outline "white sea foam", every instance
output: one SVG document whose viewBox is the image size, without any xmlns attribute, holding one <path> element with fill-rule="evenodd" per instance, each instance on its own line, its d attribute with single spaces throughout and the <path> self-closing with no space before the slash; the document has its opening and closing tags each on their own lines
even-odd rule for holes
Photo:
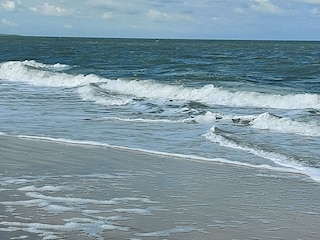
<svg viewBox="0 0 320 240">
<path fill-rule="evenodd" d="M 14 240 L 23 239 L 28 239 L 29 237 L 30 236 L 23 235 L 22 236 L 16 237 L 11 237 L 10 240 Z"/>
<path fill-rule="evenodd" d="M 120 198 L 114 198 L 111 200 L 117 203 L 120 203 L 134 201 L 132 202 L 136 201 L 144 203 L 157 203 L 159 202 L 152 201 L 148 198 L 144 198 L 130 197 L 124 197 Z"/>
<path fill-rule="evenodd" d="M 27 196 L 31 198 L 33 198 L 47 201 L 52 202 L 57 202 L 71 205 L 76 204 L 90 204 L 109 205 L 116 204 L 117 202 L 113 200 L 100 200 L 83 198 L 63 197 L 58 197 L 45 195 L 35 192 L 27 192 L 26 195 Z"/>
<path fill-rule="evenodd" d="M 135 234 L 136 236 L 141 237 L 167 237 L 174 233 L 189 233 L 193 231 L 198 231 L 203 232 L 203 230 L 192 228 L 194 227 L 186 226 L 177 226 L 176 228 L 159 231 L 144 233 L 139 233 Z"/>
<path fill-rule="evenodd" d="M 38 191 L 36 192 L 41 191 L 39 192 L 46 191 L 55 192 L 59 191 L 74 190 L 74 188 L 67 186 L 53 186 L 47 185 L 49 186 L 45 186 L 37 188 L 38 187 L 32 186 L 28 186 L 17 189 L 17 190 L 22 191 L 34 191 L 32 192 Z"/>
<path fill-rule="evenodd" d="M 14 184 L 15 185 L 19 185 L 31 182 L 40 181 L 42 180 L 38 179 L 34 179 L 24 178 L 8 177 L 4 177 L 0 179 L 0 185 L 6 186 Z"/>
<path fill-rule="evenodd" d="M 128 104 L 132 101 L 132 97 L 128 96 L 119 95 L 111 94 L 99 94 L 95 88 L 90 85 L 86 85 L 78 88 L 77 91 L 78 93 L 84 101 L 89 101 L 93 102 L 97 104 L 111 106 L 119 106 Z"/>
<path fill-rule="evenodd" d="M 31 180 L 25 179 L 20 179 L 8 177 L 6 177 L 2 179 L 1 184 L 1 185 L 5 186 L 13 184 L 24 184 L 30 181 Z"/>
<path fill-rule="evenodd" d="M 231 91 L 213 86 L 214 85 L 207 85 L 201 88 L 191 88 L 174 85 L 166 85 L 149 81 L 142 81 L 132 80 L 130 81 L 118 79 L 119 80 L 109 81 L 101 85 L 100 87 L 106 90 L 128 95 L 133 95 L 140 98 L 163 99 L 190 101 L 196 101 L 208 104 L 226 105 L 236 107 L 250 107 L 269 108 L 290 109 L 311 108 L 320 109 L 320 96 L 316 94 L 299 94 L 283 95 L 267 94 L 255 92 L 249 92 Z"/>
<path fill-rule="evenodd" d="M 28 136 L 19 136 L 25 138 L 36 139 L 71 144 L 87 145 L 109 147 L 122 150 L 128 150 L 147 153 L 165 156 L 182 158 L 191 160 L 202 161 L 216 162 L 253 168 L 264 169 L 268 169 L 274 171 L 293 173 L 306 175 L 316 182 L 320 182 L 320 170 L 315 168 L 307 167 L 293 161 L 286 161 L 289 159 L 285 156 L 279 155 L 276 153 L 261 151 L 263 150 L 238 145 L 234 142 L 230 141 L 223 137 L 212 132 L 216 131 L 214 125 L 211 130 L 204 135 L 207 139 L 213 142 L 218 143 L 222 146 L 243 150 L 249 152 L 253 154 L 273 161 L 279 165 L 278 167 L 272 166 L 265 164 L 259 165 L 247 163 L 246 162 L 234 161 L 223 158 L 212 158 L 202 157 L 198 156 L 156 151 L 141 149 L 124 147 L 120 146 L 116 146 L 98 142 L 90 141 L 77 141 L 65 139 L 58 139 L 46 137 Z"/>
<path fill-rule="evenodd" d="M 145 123 L 178 123 L 189 122 L 192 120 L 190 119 L 180 120 L 162 119 L 156 119 L 138 118 L 128 118 L 110 117 L 104 117 L 101 119 L 108 121 L 114 121 L 131 122 L 135 122 L 140 123 L 138 122 Z"/>
<path fill-rule="evenodd" d="M 105 221 L 97 220 L 86 218 L 72 218 L 70 219 L 65 219 L 66 224 L 56 225 L 52 224 L 36 223 L 32 223 L 14 222 L 4 221 L 0 222 L 1 225 L 11 228 L 11 231 L 17 231 L 21 230 L 27 232 L 39 234 L 39 236 L 44 237 L 41 239 L 60 239 L 59 235 L 64 233 L 62 232 L 82 231 L 89 235 L 98 237 L 103 231 L 108 230 L 128 231 L 127 227 L 118 226 L 114 223 L 110 221 Z"/>
<path fill-rule="evenodd" d="M 114 198 L 110 200 L 86 198 L 84 197 L 72 197 L 73 193 L 73 188 L 68 185 L 58 186 L 60 185 L 46 185 L 42 187 L 36 187 L 32 185 L 16 189 L 23 192 L 29 200 L 21 200 L 1 201 L 0 204 L 5 206 L 6 211 L 10 211 L 15 214 L 24 215 L 18 210 L 29 208 L 36 212 L 42 210 L 41 218 L 42 222 L 37 222 L 33 216 L 26 218 L 17 216 L 16 219 L 26 220 L 28 222 L 4 221 L 0 221 L 0 225 L 6 228 L 0 228 L 0 232 L 5 231 L 15 232 L 22 231 L 37 234 L 40 239 L 61 239 L 62 236 L 68 233 L 77 231 L 87 235 L 92 238 L 103 239 L 102 234 L 108 231 L 129 231 L 128 227 L 120 225 L 117 221 L 132 220 L 132 218 L 116 215 L 100 215 L 103 213 L 121 213 L 133 215 L 148 216 L 153 215 L 153 211 L 166 211 L 160 207 L 153 204 L 159 202 L 152 201 L 146 197 L 127 196 Z M 111 174 L 96 174 L 82 175 L 74 174 L 76 175 L 44 176 L 51 180 L 68 182 L 68 178 L 72 183 L 74 178 L 82 177 L 87 178 L 113 179 L 119 181 L 118 174 L 110 175 Z M 46 217 L 50 216 L 54 213 L 61 224 L 48 224 Z M 76 216 L 81 216 L 85 215 L 87 217 L 79 217 L 67 218 L 65 212 L 71 213 Z M 141 208 L 141 203 L 146 204 L 152 204 L 151 207 Z M 18 179 L 9 183 L 14 186 Z M 65 196 L 57 196 L 61 195 L 61 190 Z M 43 178 L 38 176 L 33 179 Z M 71 191 L 71 194 L 64 191 Z M 117 205 L 122 206 L 117 209 Z M 44 215 L 43 211 L 48 213 Z M 125 176 L 127 174 L 119 174 Z M 123 177 L 119 178 L 124 180 Z"/>
<path fill-rule="evenodd" d="M 306 136 L 320 136 L 320 126 L 315 122 L 298 122 L 286 117 L 278 117 L 273 115 L 269 113 L 265 113 L 258 115 L 232 115 L 230 114 L 216 113 L 208 111 L 206 113 L 189 118 L 178 120 L 164 119 L 160 118 L 156 119 L 138 118 L 130 118 L 108 117 L 104 117 L 100 119 L 108 121 L 114 121 L 150 123 L 188 123 L 193 122 L 200 123 L 212 123 L 218 121 L 222 121 L 231 120 L 237 123 L 244 124 L 250 126 L 254 128 L 268 130 L 274 132 L 282 133 L 295 134 Z"/>
<path fill-rule="evenodd" d="M 67 204 L 71 205 L 76 204 L 80 204 L 78 205 L 85 204 L 92 204 L 107 205 L 111 205 L 116 204 L 116 202 L 112 200 L 100 200 L 83 198 L 63 197 L 57 197 L 53 196 L 45 195 L 35 192 L 26 192 L 26 196 L 30 197 L 31 198 L 37 199 L 41 201 L 55 202 Z"/>
<path fill-rule="evenodd" d="M 83 74 L 76 75 L 72 75 L 60 72 L 52 71 L 57 69 L 62 70 L 64 66 L 59 64 L 49 65 L 44 64 L 31 61 L 11 61 L 0 64 L 0 79 L 2 79 L 19 82 L 25 82 L 29 84 L 38 86 L 57 87 L 76 87 L 85 85 L 90 83 L 104 81 L 104 80 L 97 76 L 92 74 L 90 75 L 81 75 Z M 30 67 L 35 66 L 37 67 Z"/>
<path fill-rule="evenodd" d="M 221 120 L 229 120 L 236 121 L 238 120 L 242 122 L 249 122 L 255 118 L 257 116 L 253 115 L 236 115 L 221 113 L 219 113 L 208 111 L 206 113 L 193 117 L 190 119 L 188 120 L 192 120 L 195 121 L 199 123 L 210 123 L 215 122 Z"/>
<path fill-rule="evenodd" d="M 33 60 L 26 60 L 22 62 L 26 67 L 31 67 L 39 70 L 43 70 L 60 71 L 67 70 L 71 68 L 71 66 L 64 64 L 59 63 L 53 64 L 46 64 L 37 62 Z"/>
<path fill-rule="evenodd" d="M 56 69 L 63 69 L 66 65 L 49 65 L 40 63 L 33 61 L 12 61 L 0 64 L 0 78 L 8 80 L 25 82 L 33 85 L 37 85 L 53 87 L 83 87 L 78 90 L 82 98 L 87 101 L 93 101 L 99 104 L 108 105 L 124 105 L 131 101 L 133 97 L 153 99 L 161 99 L 181 101 L 194 101 L 212 105 L 220 105 L 236 107 L 278 108 L 281 109 L 303 109 L 307 108 L 320 109 L 320 95 L 316 94 L 297 94 L 279 95 L 254 92 L 234 91 L 218 88 L 212 85 L 206 85 L 200 88 L 185 87 L 180 85 L 169 85 L 157 83 L 153 81 L 126 80 L 122 79 L 112 80 L 100 77 L 94 74 L 86 75 L 79 74 L 75 75 L 54 71 Z M 91 88 L 90 83 L 101 83 L 98 87 L 102 92 L 111 93 L 114 95 L 106 94 L 99 94 Z"/>
<path fill-rule="evenodd" d="M 257 115 L 235 115 L 219 113 L 215 113 L 208 111 L 204 114 L 200 115 L 194 117 L 187 120 L 187 119 L 181 122 L 187 122 L 192 120 L 198 123 L 212 123 L 218 121 L 232 120 L 233 122 L 243 124 L 259 129 L 268 130 L 274 132 L 282 133 L 295 134 L 306 136 L 320 136 L 320 126 L 315 122 L 301 122 L 293 120 L 287 117 L 279 117 L 271 114 L 267 112 Z"/>
<path fill-rule="evenodd" d="M 32 199 L 30 200 L 11 201 L 4 201 L 0 202 L 1 204 L 9 206 L 17 206 L 32 207 L 36 207 L 41 208 L 46 207 L 50 205 L 50 202 L 46 200 L 40 199 Z"/>
<path fill-rule="evenodd" d="M 296 164 L 290 159 L 284 155 L 272 152 L 268 152 L 254 147 L 252 146 L 247 146 L 228 139 L 224 137 L 221 135 L 214 133 L 215 131 L 215 126 L 213 126 L 209 132 L 205 134 L 205 137 L 211 141 L 219 144 L 222 146 L 231 148 L 238 149 L 245 151 L 257 156 L 267 159 L 271 160 L 276 163 L 282 166 L 289 167 L 291 167 Z M 292 161 L 292 165 L 288 161 Z"/>
<path fill-rule="evenodd" d="M 110 200 L 100 200 L 84 198 L 64 197 L 60 197 L 52 196 L 41 194 L 37 192 L 27 192 L 24 194 L 28 197 L 33 198 L 33 200 L 20 201 L 12 202 L 1 202 L 7 205 L 19 205 L 30 206 L 42 204 L 45 206 L 50 205 L 47 203 L 56 202 L 61 203 L 69 205 L 77 204 L 80 205 L 87 204 L 108 205 L 113 205 L 126 202 L 136 202 L 136 201 L 144 203 L 156 203 L 147 198 L 126 197 L 120 198 L 114 198 Z"/>
<path fill-rule="evenodd" d="M 272 115 L 268 113 L 264 113 L 253 119 L 250 123 L 251 126 L 255 128 L 270 130 L 270 131 L 282 133 L 289 133 L 302 135 L 309 136 L 320 136 L 320 126 L 318 125 L 314 122 L 300 122 L 294 121 L 289 118 L 282 118 Z"/>
<path fill-rule="evenodd" d="M 89 178 L 98 179 L 96 178 L 105 179 L 120 179 L 124 178 L 125 174 L 89 174 L 87 175 L 75 175 L 78 177 L 85 178 Z"/>
<path fill-rule="evenodd" d="M 16 237 L 11 237 L 10 240 L 15 240 L 24 239 L 28 239 L 29 237 L 30 236 L 23 235 L 22 236 Z"/>
<path fill-rule="evenodd" d="M 219 113 L 215 113 L 208 111 L 204 114 L 202 114 L 194 117 L 191 119 L 199 123 L 209 123 L 217 121 L 215 120 L 230 118 L 225 114 Z"/>
<path fill-rule="evenodd" d="M 9 226 L 11 227 L 1 228 L 0 227 L 0 232 L 13 232 L 18 231 L 21 229 L 14 227 Z M 2 223 L 1 221 L 0 224 Z"/>
<path fill-rule="evenodd" d="M 221 135 L 215 133 L 215 126 L 213 126 L 209 132 L 204 135 L 207 139 L 224 147 L 232 148 L 241 150 L 262 158 L 270 160 L 280 166 L 284 167 L 289 170 L 290 168 L 294 172 L 306 175 L 315 181 L 320 182 L 320 169 L 313 168 L 311 167 L 305 166 L 293 159 L 284 155 L 278 153 L 262 150 L 254 146 L 249 146 L 235 142 L 235 141 L 228 139 Z"/>
<path fill-rule="evenodd" d="M 67 139 L 45 137 L 20 135 L 19 137 L 22 138 L 50 141 L 61 143 L 81 145 L 89 145 L 96 146 L 109 147 L 122 150 L 127 150 L 147 153 L 165 156 L 182 158 L 187 159 L 199 161 L 206 161 L 223 163 L 254 168 L 265 169 L 276 171 L 300 174 L 306 175 L 316 182 L 320 182 L 320 170 L 316 168 L 313 168 L 299 164 L 285 156 L 276 153 L 263 151 L 257 148 L 253 148 L 246 146 L 238 145 L 238 144 L 223 137 L 214 133 L 215 128 L 213 125 L 212 130 L 203 135 L 208 139 L 213 142 L 220 144 L 221 146 L 228 147 L 245 151 L 260 157 L 268 159 L 274 162 L 279 165 L 279 167 L 271 166 L 266 164 L 260 165 L 252 164 L 244 162 L 237 161 L 233 161 L 223 158 L 209 158 L 192 155 L 189 155 L 173 153 L 155 151 L 142 149 L 125 147 L 112 145 L 104 143 L 92 141 L 79 141 Z M 22 182 L 18 179 L 13 179 L 15 185 L 17 182 L 25 183 L 24 179 Z M 9 185 L 11 183 L 5 181 L 0 183 L 2 185 Z M 109 204 L 113 204 L 110 201 Z"/>
<path fill-rule="evenodd" d="M 132 213 L 140 215 L 152 215 L 151 211 L 147 209 L 135 208 L 120 208 L 112 210 L 113 212 L 124 213 L 130 213 L 128 214 Z"/>
<path fill-rule="evenodd" d="M 77 210 L 77 208 L 68 206 L 65 206 L 53 204 L 49 204 L 49 205 L 42 208 L 45 211 L 49 213 L 53 213 L 56 214 L 64 212 L 72 212 Z"/>
</svg>

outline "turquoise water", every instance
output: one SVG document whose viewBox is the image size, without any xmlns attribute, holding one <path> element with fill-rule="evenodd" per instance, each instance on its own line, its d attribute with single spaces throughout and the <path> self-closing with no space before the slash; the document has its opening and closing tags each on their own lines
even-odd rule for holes
<svg viewBox="0 0 320 240">
<path fill-rule="evenodd" d="M 9 135 L 48 138 L 59 141 L 118 146 L 163 154 L 184 156 L 211 161 L 217 161 L 305 174 L 315 180 L 320 182 L 320 42 L 182 40 L 59 38 L 0 36 L 0 116 L 1 120 L 0 133 Z"/>
</svg>

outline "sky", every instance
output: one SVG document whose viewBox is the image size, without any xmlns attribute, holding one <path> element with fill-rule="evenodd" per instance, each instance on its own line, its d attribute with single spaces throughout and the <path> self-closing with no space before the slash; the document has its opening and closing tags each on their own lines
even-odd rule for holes
<svg viewBox="0 0 320 240">
<path fill-rule="evenodd" d="M 253 39 L 276 40 L 320 40 L 320 0 L 43 0 L 0 0 L 0 34 L 14 34 L 32 36 L 56 36 L 91 37 L 150 38 L 216 39 Z"/>
</svg>

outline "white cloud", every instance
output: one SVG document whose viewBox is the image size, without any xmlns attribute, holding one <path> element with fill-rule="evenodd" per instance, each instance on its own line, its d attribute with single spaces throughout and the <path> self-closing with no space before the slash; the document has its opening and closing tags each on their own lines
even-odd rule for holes
<svg viewBox="0 0 320 240">
<path fill-rule="evenodd" d="M 69 15 L 73 12 L 72 11 L 56 6 L 52 5 L 48 3 L 43 3 L 42 5 L 34 7 L 30 7 L 30 10 L 37 13 L 44 15 L 51 16 L 60 16 Z"/>
<path fill-rule="evenodd" d="M 111 19 L 113 15 L 112 12 L 104 12 L 102 16 L 102 18 L 106 20 Z"/>
<path fill-rule="evenodd" d="M 161 12 L 157 10 L 149 10 L 147 14 L 148 17 L 152 20 L 171 20 L 172 18 L 171 16 L 166 13 Z"/>
<path fill-rule="evenodd" d="M 211 20 L 211 22 L 218 23 L 222 21 L 222 19 L 218 17 L 212 17 Z"/>
<path fill-rule="evenodd" d="M 2 19 L 2 23 L 5 25 L 13 27 L 18 25 L 17 24 L 10 21 L 6 19 Z"/>
<path fill-rule="evenodd" d="M 69 24 L 66 24 L 62 26 L 65 27 L 63 28 L 69 29 L 73 28 L 73 26 Z"/>
<path fill-rule="evenodd" d="M 253 11 L 260 12 L 260 13 L 276 15 L 278 14 L 282 14 L 284 11 L 277 6 L 273 4 L 268 0 L 253 0 L 252 3 L 249 8 Z"/>
<path fill-rule="evenodd" d="M 135 9 L 139 9 L 139 3 L 142 1 L 136 1 L 136 2 L 125 0 L 89 0 L 87 2 L 89 6 L 92 6 L 98 9 L 110 10 L 119 11 L 129 11 Z"/>
<path fill-rule="evenodd" d="M 320 0 L 294 0 L 297 2 L 307 3 L 314 4 L 320 4 Z"/>
<path fill-rule="evenodd" d="M 131 22 L 132 19 L 138 19 L 145 10 L 143 4 L 141 7 L 141 1 L 133 2 L 134 1 L 122 0 L 115 1 L 113 0 L 87 0 L 87 9 L 80 11 L 82 12 L 82 16 L 86 15 L 94 18 L 99 17 L 105 20 L 108 20 L 116 18 L 120 22 L 122 18 L 124 22 Z"/>
<path fill-rule="evenodd" d="M 15 3 L 16 2 L 10 1 L 6 1 L 2 3 L 1 2 L 1 7 L 6 10 L 9 11 L 14 11 L 16 6 Z"/>
<path fill-rule="evenodd" d="M 314 15 L 316 15 L 320 14 L 320 10 L 318 8 L 314 8 L 310 10 L 310 13 Z"/>
<path fill-rule="evenodd" d="M 189 15 L 179 14 L 170 14 L 156 10 L 152 9 L 147 12 L 147 15 L 150 20 L 157 21 L 192 21 L 192 19 Z"/>
<path fill-rule="evenodd" d="M 105 6 L 114 8 L 118 8 L 122 6 L 122 4 L 118 2 L 120 1 L 108 0 L 89 0 L 88 3 L 88 4 L 96 6 Z"/>
<path fill-rule="evenodd" d="M 245 10 L 243 8 L 237 7 L 235 8 L 234 9 L 234 10 L 236 13 L 243 14 L 245 13 Z"/>
</svg>

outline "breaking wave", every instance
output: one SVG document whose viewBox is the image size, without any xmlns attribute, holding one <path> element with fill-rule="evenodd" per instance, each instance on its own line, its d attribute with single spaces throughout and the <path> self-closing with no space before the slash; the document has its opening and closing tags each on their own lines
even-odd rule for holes
<svg viewBox="0 0 320 240">
<path fill-rule="evenodd" d="M 91 101 L 105 105 L 125 105 L 137 98 L 183 101 L 192 101 L 199 102 L 211 105 L 220 105 L 234 107 L 247 107 L 266 108 L 289 109 L 320 109 L 320 94 L 289 94 L 285 95 L 261 93 L 257 92 L 235 91 L 217 87 L 211 84 L 198 88 L 187 87 L 180 85 L 171 85 L 158 83 L 150 80 L 133 80 L 119 79 L 113 80 L 101 77 L 94 74 L 85 75 L 81 74 L 73 75 L 61 72 L 72 67 L 70 66 L 58 63 L 52 65 L 40 63 L 32 60 L 16 61 L 5 62 L 0 64 L 0 78 L 5 80 L 23 82 L 37 86 L 77 88 L 80 95 L 86 101 Z"/>
<path fill-rule="evenodd" d="M 257 129 L 267 130 L 273 132 L 291 134 L 295 134 L 305 136 L 311 136 L 316 137 L 320 136 L 320 127 L 315 121 L 303 122 L 293 120 L 287 117 L 279 117 L 275 115 L 271 114 L 267 112 L 257 115 L 244 115 L 242 116 L 238 115 L 234 115 L 219 113 L 215 113 L 208 111 L 205 114 L 199 115 L 191 119 L 198 123 L 209 123 L 219 121 L 231 121 L 236 124 L 240 124 L 246 126 L 250 126 Z"/>
<path fill-rule="evenodd" d="M 303 122 L 293 121 L 292 119 L 285 117 L 282 118 L 268 113 L 263 113 L 258 116 L 251 121 L 250 120 L 250 125 L 255 128 L 269 130 L 274 132 L 295 134 L 307 136 L 320 136 L 320 126 L 315 122 Z"/>
<path fill-rule="evenodd" d="M 83 74 L 75 75 L 67 74 L 60 71 L 62 71 L 71 68 L 70 66 L 62 64 L 57 63 L 57 64 L 50 65 L 36 62 L 32 60 L 28 60 L 24 61 L 13 61 L 7 62 L 0 64 L 0 79 L 3 79 L 11 81 L 28 83 L 28 84 L 37 86 L 58 87 L 77 87 L 85 85 L 94 82 L 98 82 L 102 80 L 101 78 L 97 76 L 92 74 L 88 75 L 81 75 Z"/>
</svg>

